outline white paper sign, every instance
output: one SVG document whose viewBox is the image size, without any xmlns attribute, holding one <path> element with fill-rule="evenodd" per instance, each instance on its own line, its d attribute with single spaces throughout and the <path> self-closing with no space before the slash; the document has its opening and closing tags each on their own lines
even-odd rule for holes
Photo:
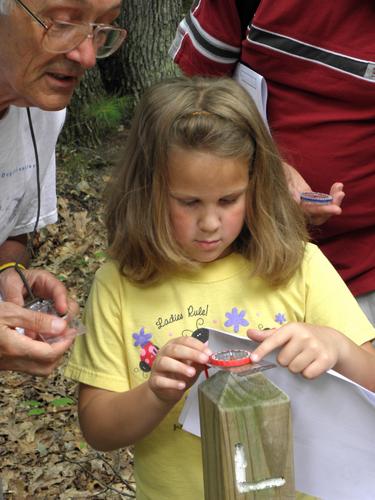
<svg viewBox="0 0 375 500">
<path fill-rule="evenodd" d="M 296 489 L 326 500 L 375 500 L 375 394 L 331 371 L 314 380 L 306 380 L 301 376 L 292 374 L 286 369 L 278 366 L 264 372 L 265 376 L 274 383 L 288 395 L 291 401 L 294 442 L 295 477 Z M 180 422 L 185 430 L 200 437 L 199 409 L 197 393 L 198 384 L 205 379 L 203 373 L 192 388 L 180 416 Z M 210 329 L 209 346 L 212 351 L 219 351 L 231 348 L 254 350 L 256 344 L 250 340 Z M 276 353 L 268 357 L 267 361 L 275 361 Z"/>
<path fill-rule="evenodd" d="M 267 111 L 267 100 L 268 94 L 267 85 L 264 77 L 241 63 L 238 63 L 233 74 L 233 78 L 246 90 L 253 99 L 264 121 L 268 128 Z"/>
</svg>

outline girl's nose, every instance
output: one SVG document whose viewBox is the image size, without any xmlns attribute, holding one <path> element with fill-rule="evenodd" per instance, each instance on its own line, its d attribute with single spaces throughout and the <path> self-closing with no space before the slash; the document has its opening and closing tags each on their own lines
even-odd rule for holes
<svg viewBox="0 0 375 500">
<path fill-rule="evenodd" d="M 220 219 L 219 215 L 216 211 L 208 210 L 201 214 L 198 225 L 200 230 L 203 232 L 210 232 L 210 233 L 214 232 L 219 228 L 220 224 Z"/>
</svg>

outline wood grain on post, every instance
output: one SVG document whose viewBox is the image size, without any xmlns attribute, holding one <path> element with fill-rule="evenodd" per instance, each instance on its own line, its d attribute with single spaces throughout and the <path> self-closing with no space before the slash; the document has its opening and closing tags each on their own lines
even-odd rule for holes
<svg viewBox="0 0 375 500">
<path fill-rule="evenodd" d="M 295 499 L 293 453 L 290 402 L 288 396 L 279 389 L 262 374 L 237 375 L 227 371 L 219 371 L 199 386 L 199 399 L 205 492 L 205 500 L 268 500 L 275 499 L 284 500 Z"/>
</svg>

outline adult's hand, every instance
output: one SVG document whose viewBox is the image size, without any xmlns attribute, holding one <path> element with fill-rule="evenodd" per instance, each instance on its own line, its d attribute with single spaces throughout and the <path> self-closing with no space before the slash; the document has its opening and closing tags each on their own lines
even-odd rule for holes
<svg viewBox="0 0 375 500">
<path fill-rule="evenodd" d="M 38 269 L 25 269 L 23 273 L 35 296 L 39 298 L 48 299 L 52 300 L 55 308 L 58 313 L 65 314 L 69 311 L 73 315 L 77 313 L 79 307 L 72 300 L 68 299 L 68 294 L 64 285 L 55 277 L 47 271 Z M 0 273 L 0 293 L 4 301 L 11 302 L 22 306 L 24 303 L 24 298 L 27 291 L 19 275 L 14 268 L 10 268 Z"/>
<path fill-rule="evenodd" d="M 313 225 L 322 225 L 331 217 L 342 213 L 341 205 L 345 195 L 343 188 L 343 184 L 339 182 L 334 183 L 331 187 L 329 193 L 333 199 L 331 203 L 326 205 L 321 205 L 305 202 L 301 202 L 300 196 L 302 192 L 314 191 L 306 182 L 299 172 L 290 165 L 284 162 L 283 163 L 284 171 L 286 176 L 290 192 L 295 200 L 301 207 L 308 219 L 308 222 Z"/>
<path fill-rule="evenodd" d="M 56 367 L 59 363 L 64 353 L 69 347 L 73 341 L 73 336 L 68 334 L 66 339 L 60 337 L 66 332 L 69 332 L 67 322 L 61 318 L 52 315 L 31 311 L 13 303 L 5 302 L 0 302 L 0 370 L 9 370 L 44 376 L 49 375 Z M 50 338 L 54 335 L 59 336 L 59 342 L 52 344 L 33 339 L 16 331 L 15 327 L 20 327 L 35 332 L 46 335 Z"/>
<path fill-rule="evenodd" d="M 331 188 L 329 193 L 332 197 L 332 202 L 328 204 L 324 205 L 315 204 L 310 202 L 300 201 L 300 204 L 302 209 L 306 215 L 310 224 L 315 225 L 321 225 L 325 223 L 328 219 L 334 215 L 339 215 L 342 213 L 341 204 L 345 196 L 342 183 L 334 183 Z"/>
</svg>

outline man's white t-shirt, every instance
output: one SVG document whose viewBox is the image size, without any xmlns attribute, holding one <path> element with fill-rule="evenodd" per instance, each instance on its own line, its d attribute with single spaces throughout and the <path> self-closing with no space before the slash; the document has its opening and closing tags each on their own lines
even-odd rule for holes
<svg viewBox="0 0 375 500">
<path fill-rule="evenodd" d="M 9 237 L 31 232 L 34 228 L 37 216 L 38 198 L 36 161 L 27 114 L 27 108 L 10 106 L 6 114 L 0 121 L 0 245 Z M 32 123 L 35 136 L 39 159 L 40 173 L 40 195 L 41 207 L 38 228 L 57 221 L 56 194 L 56 175 L 55 148 L 57 140 L 65 119 L 66 111 L 46 111 L 36 108 L 30 108 Z"/>
</svg>

